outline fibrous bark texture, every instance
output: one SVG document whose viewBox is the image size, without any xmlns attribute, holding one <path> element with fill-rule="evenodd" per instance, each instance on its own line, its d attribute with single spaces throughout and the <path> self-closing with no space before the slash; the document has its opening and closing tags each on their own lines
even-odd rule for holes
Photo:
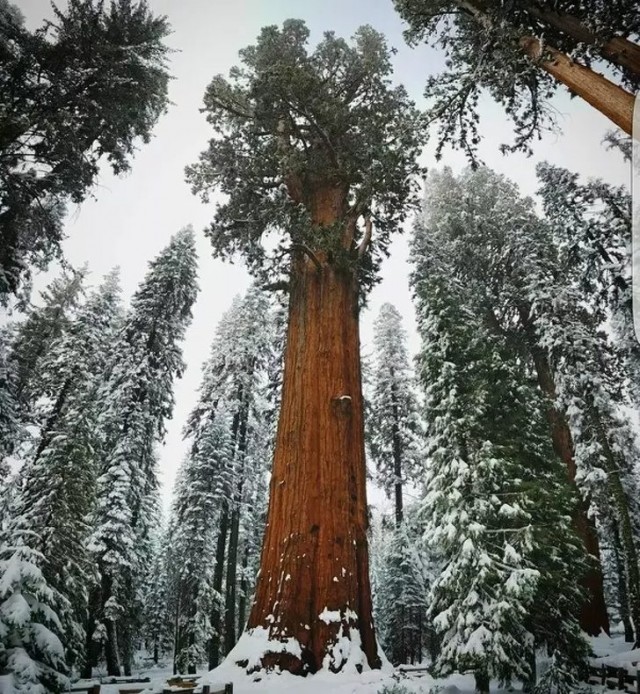
<svg viewBox="0 0 640 694">
<path fill-rule="evenodd" d="M 267 524 L 255 597 L 244 639 L 258 636 L 269 643 L 256 667 L 278 667 L 300 674 L 326 668 L 337 671 L 349 663 L 358 669 L 380 666 L 373 625 L 368 563 L 364 443 L 358 311 L 358 292 L 355 270 L 335 263 L 329 252 L 309 248 L 292 259 L 288 332 L 285 356 L 282 401 L 273 466 Z M 344 219 L 345 191 L 325 188 L 317 192 L 308 204 L 315 227 L 326 227 Z M 246 665 L 241 641 L 234 654 L 236 661 Z"/>
</svg>

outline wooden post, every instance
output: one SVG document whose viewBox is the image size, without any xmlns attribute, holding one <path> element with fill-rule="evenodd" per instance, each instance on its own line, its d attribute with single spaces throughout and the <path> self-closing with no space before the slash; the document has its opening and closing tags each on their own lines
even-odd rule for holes
<svg viewBox="0 0 640 694">
<path fill-rule="evenodd" d="M 636 674 L 636 694 L 640 694 L 640 665 L 637 669 Z"/>
<path fill-rule="evenodd" d="M 618 671 L 618 689 L 622 691 L 626 690 L 625 689 L 626 671 L 627 670 L 623 668 L 619 668 Z"/>
<path fill-rule="evenodd" d="M 233 694 L 233 683 L 228 683 L 227 685 L 226 683 L 224 690 L 224 694 Z"/>
<path fill-rule="evenodd" d="M 203 685 L 202 690 L 202 694 L 210 694 L 210 685 Z"/>
<path fill-rule="evenodd" d="M 607 675 L 607 669 L 606 665 L 603 664 L 601 668 L 601 683 L 603 687 L 606 687 Z"/>
</svg>

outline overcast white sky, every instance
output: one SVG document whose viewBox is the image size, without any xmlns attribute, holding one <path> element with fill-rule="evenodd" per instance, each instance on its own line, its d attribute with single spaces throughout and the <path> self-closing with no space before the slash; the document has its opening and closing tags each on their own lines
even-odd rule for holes
<svg viewBox="0 0 640 694">
<path fill-rule="evenodd" d="M 398 52 L 394 59 L 397 81 L 404 83 L 417 104 L 423 104 L 422 91 L 426 76 L 442 68 L 442 55 L 428 48 L 409 49 L 402 39 L 402 24 L 388 0 L 148 0 L 155 13 L 168 15 L 173 31 L 168 43 L 177 51 L 172 55 L 170 97 L 174 104 L 156 127 L 154 140 L 139 150 L 129 174 L 118 179 L 104 169 L 92 199 L 72 210 L 67 223 L 66 257 L 76 266 L 87 262 L 96 282 L 115 265 L 120 265 L 125 296 L 128 300 L 145 273 L 147 262 L 165 246 L 173 233 L 191 223 L 197 232 L 200 261 L 200 294 L 183 348 L 188 370 L 175 387 L 176 405 L 160 461 L 164 503 L 168 504 L 175 473 L 186 450 L 180 431 L 195 401 L 202 362 L 206 359 L 215 326 L 236 292 L 244 292 L 251 280 L 240 259 L 233 265 L 212 259 L 208 243 L 201 232 L 213 215 L 214 203 L 203 205 L 190 191 L 183 177 L 184 166 L 195 161 L 211 134 L 200 109 L 205 87 L 215 73 L 226 73 L 237 61 L 237 51 L 254 40 L 263 25 L 280 23 L 290 17 L 305 19 L 312 33 L 312 41 L 317 41 L 325 30 L 334 30 L 338 35 L 349 36 L 364 23 L 384 33 Z M 483 106 L 481 157 L 487 164 L 516 181 L 527 195 L 535 192 L 535 163 L 543 160 L 616 183 L 630 184 L 630 168 L 617 153 L 606 152 L 601 143 L 610 122 L 583 102 L 563 96 L 554 101 L 563 132 L 546 136 L 536 147 L 534 157 L 500 155 L 497 145 L 509 138 L 509 127 L 497 107 L 487 101 Z M 383 281 L 371 295 L 369 308 L 362 317 L 362 336 L 364 352 L 371 341 L 372 322 L 382 302 L 391 301 L 404 315 L 412 352 L 418 346 L 408 285 L 407 236 L 396 239 L 383 270 Z M 30 27 L 39 26 L 44 18 L 51 16 L 49 0 L 13 0 L 22 10 Z M 443 163 L 434 162 L 431 145 L 424 153 L 424 163 L 429 167 L 448 164 L 458 171 L 465 163 L 460 153 L 447 152 Z"/>
</svg>

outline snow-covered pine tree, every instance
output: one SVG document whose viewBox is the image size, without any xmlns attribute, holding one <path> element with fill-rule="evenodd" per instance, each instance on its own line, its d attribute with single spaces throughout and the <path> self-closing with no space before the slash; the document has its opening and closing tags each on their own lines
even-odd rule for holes
<svg viewBox="0 0 640 694">
<path fill-rule="evenodd" d="M 35 269 L 45 269 L 51 260 L 62 256 L 64 205 L 69 200 L 77 204 L 86 197 L 98 174 L 100 159 L 107 160 L 116 174 L 128 169 L 130 158 L 140 141 L 148 141 L 154 124 L 167 105 L 168 76 L 165 59 L 168 48 L 163 42 L 170 29 L 164 17 L 152 15 L 145 0 L 115 0 L 109 3 L 92 0 L 72 0 L 53 8 L 54 20 L 33 31 L 27 27 L 19 9 L 5 0 L 0 5 L 0 44 L 3 58 L 0 67 L 0 101 L 5 105 L 0 114 L 0 177 L 2 184 L 0 191 L 0 305 L 6 303 L 11 294 L 28 295 L 31 273 Z"/>
<path fill-rule="evenodd" d="M 255 487 L 260 485 L 269 451 L 265 397 L 268 367 L 273 363 L 273 341 L 268 300 L 258 289 L 252 287 L 244 298 L 236 297 L 219 324 L 209 360 L 205 365 L 198 404 L 189 418 L 184 434 L 192 441 L 190 456 L 185 464 L 175 503 L 176 532 L 184 546 L 189 548 L 200 542 L 216 550 L 212 562 L 202 562 L 202 552 L 195 553 L 193 561 L 185 566 L 180 594 L 182 598 L 180 612 L 191 625 L 180 640 L 179 663 L 194 668 L 206 644 L 202 639 L 204 632 L 202 628 L 196 634 L 196 625 L 208 623 L 209 634 L 208 655 L 210 668 L 218 665 L 221 645 L 226 653 L 235 645 L 239 603 L 237 587 L 241 552 L 240 539 L 241 521 L 246 509 L 247 500 L 255 497 Z M 213 566 L 210 588 L 206 601 L 210 612 L 203 614 L 197 606 L 198 593 L 203 588 L 202 571 L 206 572 Z M 206 533 L 213 533 L 214 541 L 208 539 Z"/>
<path fill-rule="evenodd" d="M 169 523 L 162 530 L 155 535 L 153 546 L 153 558 L 150 563 L 144 593 L 144 626 L 143 633 L 146 649 L 156 666 L 167 656 L 171 653 L 174 643 L 173 637 L 174 633 L 173 615 L 171 602 L 172 596 L 171 583 L 175 567 L 172 554 L 172 546 L 173 534 Z"/>
<path fill-rule="evenodd" d="M 39 405 L 42 417 L 40 432 L 19 474 L 11 517 L 4 532 L 6 544 L 2 550 L 2 558 L 8 562 L 15 547 L 21 548 L 20 555 L 35 567 L 48 593 L 54 597 L 67 667 L 77 667 L 82 663 L 85 643 L 84 628 L 86 617 L 88 591 L 94 579 L 92 562 L 85 549 L 89 530 L 87 517 L 93 507 L 96 477 L 93 457 L 97 426 L 96 394 L 99 384 L 96 378 L 104 369 L 110 345 L 120 317 L 118 276 L 113 272 L 77 311 L 77 315 L 38 361 L 39 385 L 46 402 Z M 16 599 L 8 588 L 2 599 L 2 607 Z M 28 630 L 25 626 L 25 651 L 29 652 Z M 14 590 L 20 590 L 20 583 L 15 583 Z"/>
<path fill-rule="evenodd" d="M 368 441 L 370 453 L 377 470 L 379 482 L 389 497 L 393 499 L 396 523 L 401 524 L 403 515 L 402 487 L 406 479 L 415 480 L 424 467 L 420 454 L 421 426 L 413 376 L 409 364 L 405 332 L 400 314 L 393 305 L 387 303 L 382 305 L 374 327 L 375 366 L 372 376 L 372 395 L 370 404 Z"/>
<path fill-rule="evenodd" d="M 548 348 L 552 341 L 551 333 L 543 343 L 533 324 L 533 308 L 537 313 L 553 311 L 553 304 L 565 285 L 572 285 L 570 268 L 558 268 L 558 253 L 548 225 L 536 215 L 531 200 L 520 198 L 516 187 L 503 177 L 483 168 L 476 171 L 467 171 L 457 178 L 447 170 L 431 177 L 429 204 L 432 210 L 432 218 L 440 220 L 439 228 L 446 231 L 452 245 L 451 270 L 472 288 L 477 312 L 490 330 L 520 348 L 529 365 L 532 379 L 536 379 L 543 394 L 553 447 L 565 465 L 569 479 L 576 483 L 576 452 L 567 415 L 559 403 L 557 378 Z M 583 582 L 588 597 L 581 614 L 581 627 L 590 634 L 597 635 L 603 629 L 608 632 L 608 618 L 604 600 L 597 534 L 593 521 L 589 516 L 589 500 L 585 499 L 574 509 L 574 524 L 587 550 L 594 558 Z"/>
<path fill-rule="evenodd" d="M 538 301 L 531 318 L 538 346 L 546 350 L 556 386 L 558 405 L 566 415 L 575 449 L 576 483 L 604 524 L 613 524 L 618 528 L 625 569 L 624 580 L 628 588 L 629 611 L 634 625 L 636 643 L 640 638 L 640 512 L 639 503 L 640 493 L 635 465 L 640 455 L 637 440 L 627 413 L 621 409 L 626 404 L 621 387 L 622 375 L 598 317 L 585 306 L 584 294 L 572 284 L 565 285 L 549 284 L 544 292 L 538 282 Z"/>
<path fill-rule="evenodd" d="M 90 547 L 100 572 L 99 596 L 92 599 L 89 631 L 92 635 L 96 629 L 106 632 L 106 660 L 109 674 L 120 674 L 120 661 L 118 623 L 130 607 L 131 594 L 139 588 L 131 585 L 134 576 L 138 574 L 139 529 L 144 519 L 145 503 L 157 488 L 154 447 L 164 437 L 164 422 L 171 414 L 173 406 L 173 379 L 184 370 L 180 344 L 191 318 L 191 309 L 197 293 L 196 273 L 197 265 L 193 231 L 187 228 L 176 234 L 166 248 L 150 263 L 147 275 L 132 298 L 131 307 L 115 345 L 108 379 L 99 396 L 104 402 L 100 425 L 102 433 L 98 459 L 97 506 L 92 518 L 93 528 Z"/>
<path fill-rule="evenodd" d="M 12 472 L 8 459 L 9 455 L 14 451 L 20 440 L 24 439 L 18 401 L 16 397 L 16 373 L 15 364 L 9 357 L 11 338 L 10 331 L 4 326 L 0 331 L 0 534 L 7 516 L 9 501 Z"/>
<path fill-rule="evenodd" d="M 445 568 L 432 585 L 430 611 L 443 642 L 435 665 L 441 673 L 468 668 L 475 670 L 477 690 L 487 691 L 492 676 L 504 681 L 515 675 L 531 679 L 533 648 L 545 646 L 557 655 L 556 671 L 575 676 L 588 651 L 576 620 L 582 596 L 577 579 L 584 568 L 582 552 L 570 526 L 571 495 L 562 466 L 553 454 L 544 417 L 544 403 L 518 353 L 505 337 L 488 328 L 486 291 L 479 295 L 472 279 L 464 275 L 464 265 L 473 266 L 475 247 L 465 239 L 465 225 L 459 224 L 456 215 L 443 213 L 448 200 L 457 199 L 457 206 L 466 209 L 465 202 L 483 191 L 466 191 L 444 184 L 428 196 L 425 216 L 415 233 L 412 256 L 415 267 L 412 279 L 423 346 L 419 358 L 421 380 L 425 386 L 429 465 L 426 472 L 426 493 L 423 503 L 427 525 L 425 535 L 433 550 L 439 554 Z"/>
<path fill-rule="evenodd" d="M 183 463 L 174 492 L 172 545 L 179 562 L 173 569 L 175 577 L 173 583 L 177 603 L 174 664 L 174 671 L 195 673 L 197 667 L 207 660 L 209 641 L 212 637 L 211 617 L 213 612 L 219 613 L 222 597 L 220 590 L 214 590 L 213 577 L 218 520 L 221 508 L 227 499 L 229 491 L 229 478 L 232 474 L 233 446 L 231 438 L 231 416 L 222 408 L 216 408 L 214 419 L 208 423 L 206 434 L 199 438 L 197 451 L 192 447 L 191 453 Z"/>
<path fill-rule="evenodd" d="M 45 694 L 61 692 L 68 684 L 68 671 L 62 639 L 64 630 L 58 615 L 59 610 L 69 609 L 68 601 L 48 585 L 39 567 L 44 563 L 42 555 L 21 543 L 21 537 L 14 537 L 16 544 L 3 540 L 0 561 L 0 675 L 8 675 L 11 690 L 17 694 Z"/>
<path fill-rule="evenodd" d="M 377 480 L 394 503 L 395 526 L 383 560 L 378 605 L 384 621 L 380 629 L 380 639 L 384 650 L 395 664 L 415 659 L 415 634 L 418 615 L 424 608 L 424 601 L 416 598 L 425 590 L 422 573 L 413 564 L 415 544 L 403 522 L 404 513 L 403 486 L 407 480 L 416 481 L 424 471 L 424 462 L 421 458 L 421 425 L 406 344 L 406 334 L 402 326 L 401 316 L 395 307 L 388 303 L 382 305 L 374 326 L 375 364 L 372 375 L 372 394 L 367 414 L 367 435 L 369 450 L 377 471 Z"/>
<path fill-rule="evenodd" d="M 580 184 L 575 174 L 543 163 L 538 169 L 548 230 L 536 247 L 523 248 L 514 255 L 514 276 L 518 275 L 519 294 L 528 298 L 518 308 L 519 319 L 536 364 L 540 383 L 547 380 L 552 386 L 548 391 L 567 422 L 567 433 L 574 448 L 573 473 L 584 497 L 598 516 L 601 528 L 619 537 L 624 571 L 617 579 L 628 601 L 627 609 L 634 624 L 636 641 L 640 644 L 640 573 L 638 566 L 640 531 L 639 483 L 635 462 L 640 454 L 628 413 L 630 405 L 638 406 L 638 379 L 640 375 L 640 353 L 632 325 L 630 266 L 630 199 L 625 190 L 596 181 Z"/>
<path fill-rule="evenodd" d="M 12 345 L 11 356 L 16 365 L 17 377 L 16 394 L 20 402 L 24 404 L 34 400 L 41 394 L 37 381 L 39 363 L 52 344 L 68 326 L 81 297 L 86 269 L 67 271 L 55 278 L 41 295 L 41 305 L 30 307 L 26 314 L 26 319 L 17 326 L 15 339 Z"/>
<path fill-rule="evenodd" d="M 383 517 L 379 540 L 374 549 L 381 554 L 376 559 L 376 583 L 374 597 L 374 604 L 379 625 L 379 638 L 384 652 L 393 664 L 422 662 L 424 646 L 431 652 L 433 645 L 433 632 L 427 620 L 427 596 L 432 577 L 429 571 L 429 553 L 421 539 L 421 522 L 416 523 L 415 506 L 409 506 L 405 508 L 403 521 L 398 524 Z"/>
<path fill-rule="evenodd" d="M 537 166 L 536 171 L 540 184 L 539 193 L 547 219 L 551 225 L 554 241 L 563 255 L 565 268 L 583 292 L 583 299 L 600 318 L 609 322 L 615 337 L 613 347 L 625 362 L 627 374 L 620 379 L 620 386 L 630 390 L 630 396 L 637 408 L 640 403 L 640 347 L 633 327 L 631 265 L 632 207 L 631 195 L 625 187 L 610 185 L 599 179 L 582 182 L 577 174 L 544 162 Z"/>
</svg>

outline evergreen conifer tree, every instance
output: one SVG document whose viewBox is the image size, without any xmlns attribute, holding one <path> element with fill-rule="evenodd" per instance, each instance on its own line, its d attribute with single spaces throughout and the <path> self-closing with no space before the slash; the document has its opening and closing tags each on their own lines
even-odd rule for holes
<svg viewBox="0 0 640 694">
<path fill-rule="evenodd" d="M 487 198 L 487 190 L 480 187 L 459 190 L 451 186 L 435 187 L 413 241 L 414 283 L 423 348 L 420 357 L 420 376 L 425 387 L 428 443 L 424 512 L 427 519 L 426 535 L 434 552 L 439 553 L 444 569 L 432 585 L 430 611 L 443 642 L 435 665 L 441 673 L 470 668 L 476 672 L 476 689 L 487 692 L 490 677 L 505 681 L 514 676 L 533 678 L 532 658 L 535 648 L 544 646 L 556 655 L 556 672 L 567 692 L 588 652 L 577 621 L 582 596 L 577 579 L 587 566 L 569 520 L 574 502 L 562 468 L 553 451 L 546 427 L 542 396 L 532 385 L 527 368 L 506 336 L 493 330 L 487 317 L 493 285 L 479 295 L 473 276 L 475 245 L 467 239 L 455 215 L 443 215 L 444 205 L 457 196 L 463 212 L 473 212 L 471 202 Z M 498 266 L 505 259 L 498 255 L 491 258 Z"/>
<path fill-rule="evenodd" d="M 96 476 L 93 455 L 98 425 L 95 403 L 100 374 L 104 369 L 109 347 L 120 316 L 118 277 L 112 273 L 78 310 L 76 317 L 39 360 L 39 386 L 47 400 L 39 435 L 21 469 L 11 515 L 6 528 L 2 559 L 15 562 L 21 557 L 29 565 L 24 571 L 26 576 L 38 574 L 44 593 L 53 597 L 60 637 L 64 646 L 64 660 L 67 668 L 82 664 L 85 643 L 84 628 L 86 617 L 88 591 L 93 581 L 93 566 L 86 550 L 86 541 L 89 533 L 88 516 L 93 507 Z M 7 588 L 1 603 L 3 607 L 17 599 Z M 19 591 L 21 584 L 15 582 L 13 589 Z M 14 666 L 9 662 L 6 667 L 11 671 Z"/>
<path fill-rule="evenodd" d="M 18 8 L 7 2 L 0 3 L 0 101 L 5 105 L 0 116 L 0 233 L 3 242 L 0 251 L 0 306 L 16 293 L 27 296 L 32 269 L 45 269 L 52 259 L 61 257 L 65 202 L 79 203 L 86 197 L 97 175 L 100 159 L 106 159 L 116 173 L 127 170 L 138 141 L 148 142 L 153 126 L 166 107 L 168 75 L 165 60 L 168 49 L 163 41 L 170 30 L 165 18 L 152 15 L 145 0 L 117 0 L 107 3 L 100 0 L 70 0 L 63 9 L 54 6 L 54 19 L 35 31 L 29 31 Z"/>
<path fill-rule="evenodd" d="M 244 298 L 236 297 L 218 327 L 209 361 L 205 364 L 199 403 L 191 414 L 185 432 L 192 442 L 190 454 L 184 465 L 174 507 L 176 541 L 192 559 L 185 563 L 180 579 L 181 619 L 185 625 L 179 638 L 178 665 L 193 670 L 201 661 L 207 646 L 210 667 L 217 665 L 221 646 L 227 653 L 235 644 L 240 599 L 246 601 L 249 554 L 241 555 L 256 539 L 245 533 L 243 548 L 241 540 L 242 519 L 246 516 L 248 499 L 254 499 L 265 474 L 266 454 L 269 450 L 265 396 L 268 366 L 274 361 L 269 306 L 265 295 L 253 287 Z M 238 597 L 238 577 L 245 584 L 244 595 Z"/>
<path fill-rule="evenodd" d="M 145 515 L 157 489 L 155 444 L 163 439 L 165 419 L 171 415 L 173 404 L 172 379 L 182 374 L 184 366 L 179 344 L 191 319 L 191 309 L 197 293 L 196 274 L 197 263 L 192 229 L 184 229 L 175 235 L 169 244 L 150 264 L 148 273 L 136 292 L 114 348 L 108 379 L 99 396 L 103 401 L 100 426 L 102 434 L 97 462 L 97 504 L 92 520 L 93 526 L 90 547 L 100 572 L 99 598 L 93 599 L 88 633 L 93 634 L 96 628 L 107 632 L 106 655 L 109 674 L 120 674 L 119 636 L 127 644 L 132 639 L 124 616 L 130 608 L 133 593 L 141 587 L 134 584 L 141 576 L 138 555 L 145 525 Z"/>
</svg>

